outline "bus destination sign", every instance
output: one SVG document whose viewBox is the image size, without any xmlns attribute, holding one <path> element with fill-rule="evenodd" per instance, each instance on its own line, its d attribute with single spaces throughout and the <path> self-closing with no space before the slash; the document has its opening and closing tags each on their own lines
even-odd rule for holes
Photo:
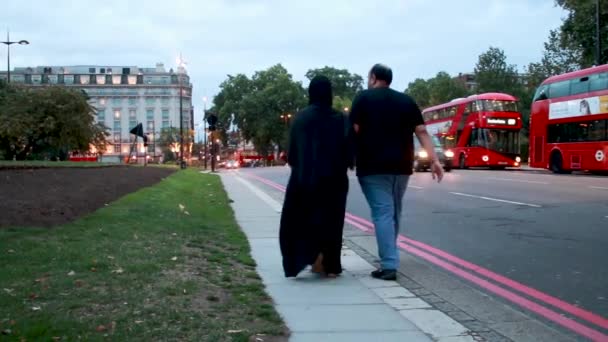
<svg viewBox="0 0 608 342">
<path fill-rule="evenodd" d="M 488 118 L 487 119 L 487 124 L 492 125 L 506 125 L 513 126 L 517 124 L 517 123 L 516 119 L 512 118 L 502 118 L 490 117 Z"/>
</svg>

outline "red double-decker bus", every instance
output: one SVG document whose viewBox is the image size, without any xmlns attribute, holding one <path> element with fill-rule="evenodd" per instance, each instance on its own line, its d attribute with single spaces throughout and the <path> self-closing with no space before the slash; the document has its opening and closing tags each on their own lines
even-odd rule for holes
<svg viewBox="0 0 608 342">
<path fill-rule="evenodd" d="M 608 65 L 595 67 L 551 77 L 542 82 L 535 94 L 532 105 L 530 121 L 530 166 L 549 169 L 556 173 L 569 173 L 575 170 L 588 171 L 608 171 Z"/>
<path fill-rule="evenodd" d="M 518 102 L 516 98 L 510 95 L 502 93 L 484 93 L 454 100 L 450 102 L 428 108 L 422 111 L 428 131 L 438 137 L 442 145 L 454 157 L 455 165 L 462 169 L 470 167 L 488 167 L 498 169 L 503 169 L 507 167 L 519 167 L 521 162 L 520 151 L 520 131 L 522 127 L 522 119 L 521 114 L 518 110 Z"/>
</svg>

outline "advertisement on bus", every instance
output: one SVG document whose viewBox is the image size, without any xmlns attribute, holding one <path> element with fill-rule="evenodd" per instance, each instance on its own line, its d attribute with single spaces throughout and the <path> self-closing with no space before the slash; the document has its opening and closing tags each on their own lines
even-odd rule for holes
<svg viewBox="0 0 608 342">
<path fill-rule="evenodd" d="M 608 112 L 608 95 L 597 96 L 565 101 L 551 103 L 549 107 L 549 120 L 576 117 L 580 117 L 590 115 L 594 115 Z"/>
</svg>

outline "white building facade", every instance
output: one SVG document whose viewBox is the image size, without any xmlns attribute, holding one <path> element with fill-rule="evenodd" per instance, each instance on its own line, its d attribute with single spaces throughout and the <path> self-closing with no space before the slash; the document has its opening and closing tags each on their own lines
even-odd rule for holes
<svg viewBox="0 0 608 342">
<path fill-rule="evenodd" d="M 97 122 L 102 123 L 110 129 L 109 147 L 103 154 L 106 159 L 119 159 L 129 155 L 135 136 L 129 133 L 137 124 L 142 123 L 145 133 L 149 138 L 147 150 L 143 145 L 141 137 L 136 143 L 136 152 L 140 157 L 147 154 L 151 158 L 159 158 L 162 152 L 157 142 L 162 129 L 173 127 L 180 130 L 180 89 L 184 137 L 193 129 L 192 85 L 184 68 L 166 70 L 163 64 L 158 63 L 155 68 L 142 68 L 135 66 L 104 66 L 94 65 L 15 68 L 11 73 L 11 83 L 38 86 L 60 85 L 84 90 L 90 98 L 90 103 L 95 109 Z M 7 79 L 7 72 L 1 72 L 0 79 Z"/>
</svg>

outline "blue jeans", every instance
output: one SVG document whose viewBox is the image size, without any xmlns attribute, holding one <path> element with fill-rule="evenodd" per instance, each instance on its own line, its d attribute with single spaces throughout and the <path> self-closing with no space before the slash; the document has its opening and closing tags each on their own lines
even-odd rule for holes
<svg viewBox="0 0 608 342">
<path fill-rule="evenodd" d="M 397 239 L 400 228 L 400 220 L 402 208 L 402 200 L 406 190 L 409 177 L 408 175 L 372 175 L 359 177 L 359 183 L 370 207 L 376 235 L 379 254 L 381 261 L 381 268 L 387 270 L 396 270 L 399 266 L 399 256 L 397 248 Z"/>
</svg>

